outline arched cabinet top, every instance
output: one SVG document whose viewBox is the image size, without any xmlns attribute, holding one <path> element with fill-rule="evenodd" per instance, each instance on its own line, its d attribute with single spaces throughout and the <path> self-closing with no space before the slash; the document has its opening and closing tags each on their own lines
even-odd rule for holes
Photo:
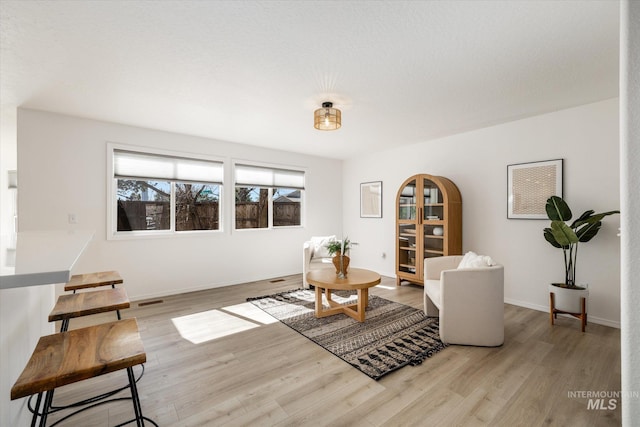
<svg viewBox="0 0 640 427">
<path fill-rule="evenodd" d="M 411 184 L 412 181 L 418 182 L 418 180 L 430 180 L 439 188 L 443 196 L 443 203 L 462 203 L 462 200 L 460 192 L 457 186 L 452 181 L 445 177 L 426 174 L 417 174 L 406 179 L 401 185 L 397 194 L 397 202 L 399 202 L 403 189 Z"/>
</svg>

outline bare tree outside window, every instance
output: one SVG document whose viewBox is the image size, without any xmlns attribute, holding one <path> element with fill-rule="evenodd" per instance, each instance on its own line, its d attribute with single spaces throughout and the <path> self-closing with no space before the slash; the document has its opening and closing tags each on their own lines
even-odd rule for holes
<svg viewBox="0 0 640 427">
<path fill-rule="evenodd" d="M 251 187 L 236 187 L 236 229 L 259 228 L 268 228 L 269 208 L 268 204 L 269 192 L 269 188 Z"/>
<path fill-rule="evenodd" d="M 176 231 L 201 230 L 215 230 L 219 229 L 219 215 L 218 211 L 219 205 L 219 185 L 206 184 L 176 183 Z"/>
</svg>

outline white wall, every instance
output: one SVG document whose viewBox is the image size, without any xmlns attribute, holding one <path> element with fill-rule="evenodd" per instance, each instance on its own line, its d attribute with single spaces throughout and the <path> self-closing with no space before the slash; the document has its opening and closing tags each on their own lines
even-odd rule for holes
<svg viewBox="0 0 640 427">
<path fill-rule="evenodd" d="M 9 184 L 8 171 L 16 170 L 17 164 L 16 109 L 7 108 L 3 108 L 0 113 L 0 271 L 12 268 L 14 255 L 10 248 L 13 246 L 14 240 L 12 234 L 15 231 L 13 217 L 15 208 L 15 189 L 9 189 Z"/>
<path fill-rule="evenodd" d="M 620 109 L 621 145 L 620 149 L 621 165 L 621 203 L 623 208 L 622 223 L 622 278 L 621 349 L 622 389 L 623 393 L 622 408 L 622 421 L 625 426 L 638 425 L 640 418 L 640 400 L 637 395 L 640 391 L 640 355 L 638 351 L 640 347 L 640 309 L 640 241 L 638 237 L 640 233 L 640 200 L 639 196 L 640 180 L 640 97 L 640 2 L 624 1 L 621 5 L 621 17 L 620 84 L 621 92 Z"/>
<path fill-rule="evenodd" d="M 0 290 L 0 426 L 15 426 L 28 425 L 30 418 L 25 406 L 26 399 L 10 401 L 10 389 L 22 371 L 40 336 L 53 332 L 52 325 L 47 323 L 46 319 L 54 301 L 54 292 L 53 285 Z M 15 170 L 17 165 L 16 118 L 16 109 L 3 109 L 0 118 L 0 250 L 3 254 L 0 258 L 0 266 L 3 274 L 10 274 L 13 270 L 7 268 L 7 248 L 13 241 L 13 228 L 14 190 L 8 190 L 7 170 Z"/>
<path fill-rule="evenodd" d="M 548 283 L 563 280 L 564 266 L 561 251 L 550 246 L 543 238 L 542 231 L 549 223 L 544 220 L 507 220 L 507 164 L 564 158 L 564 196 L 576 216 L 588 209 L 598 212 L 619 209 L 618 99 L 604 101 L 421 143 L 363 156 L 345 162 L 343 191 L 344 199 L 343 227 L 347 235 L 361 244 L 351 253 L 353 265 L 371 268 L 389 276 L 395 276 L 395 206 L 396 192 L 403 181 L 413 174 L 424 173 L 448 177 L 460 188 L 463 202 L 463 249 L 490 255 L 505 266 L 505 300 L 510 303 L 541 310 L 548 311 Z M 620 243 L 617 235 L 620 219 L 617 215 L 606 218 L 599 235 L 591 242 L 581 245 L 577 269 L 577 281 L 590 284 L 589 320 L 619 327 L 620 315 Z M 363 182 L 383 180 L 383 219 L 359 218 L 359 184 Z"/>
<path fill-rule="evenodd" d="M 340 233 L 342 216 L 342 161 L 248 146 L 31 110 L 18 110 L 18 161 L 20 230 L 55 230 L 72 228 L 96 230 L 96 236 L 81 258 L 74 273 L 117 269 L 123 277 L 130 298 L 139 299 L 239 283 L 302 272 L 301 244 L 312 235 Z M 106 142 L 144 146 L 187 153 L 198 153 L 225 158 L 226 179 L 229 184 L 225 186 L 224 233 L 130 240 L 107 240 L 107 171 Z M 230 167 L 232 158 L 306 168 L 306 227 L 272 230 L 230 230 L 230 201 L 234 200 Z M 76 213 L 78 225 L 68 224 L 68 213 Z"/>
</svg>

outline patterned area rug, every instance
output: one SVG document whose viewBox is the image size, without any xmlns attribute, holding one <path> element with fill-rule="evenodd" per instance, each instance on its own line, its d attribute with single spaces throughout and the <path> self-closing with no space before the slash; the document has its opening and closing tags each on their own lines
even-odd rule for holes
<svg viewBox="0 0 640 427">
<path fill-rule="evenodd" d="M 438 337 L 438 318 L 426 317 L 423 311 L 376 296 L 370 295 L 364 324 L 359 322 L 343 314 L 339 314 L 319 319 L 314 314 L 315 295 L 313 290 L 300 289 L 283 293 L 247 299 L 252 303 L 283 323 L 376 380 L 391 372 L 408 365 L 417 365 L 446 346 Z M 333 299 L 342 304 L 354 303 L 356 299 L 355 293 L 348 291 L 333 291 Z"/>
</svg>

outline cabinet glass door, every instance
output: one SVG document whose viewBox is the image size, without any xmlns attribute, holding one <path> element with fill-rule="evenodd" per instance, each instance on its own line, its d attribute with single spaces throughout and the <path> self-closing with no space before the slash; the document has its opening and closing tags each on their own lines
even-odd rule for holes
<svg viewBox="0 0 640 427">
<path fill-rule="evenodd" d="M 439 256 L 443 255 L 445 232 L 445 226 L 443 195 L 442 192 L 434 182 L 428 179 L 424 179 L 422 191 L 423 203 L 422 226 L 424 257 L 426 258 Z"/>
<path fill-rule="evenodd" d="M 403 220 L 416 220 L 416 207 L 417 197 L 416 184 L 415 179 L 403 188 L 401 193 L 398 208 L 399 210 L 398 215 L 398 219 Z"/>
<path fill-rule="evenodd" d="M 399 261 L 398 259 L 399 270 L 406 273 L 415 274 L 417 271 L 416 255 L 417 241 L 416 242 L 417 236 L 415 225 L 405 224 L 400 224 L 399 227 L 398 241 L 399 249 Z"/>
<path fill-rule="evenodd" d="M 417 228 L 418 212 L 417 205 L 418 199 L 417 184 L 416 180 L 412 180 L 401 190 L 398 205 L 398 228 L 397 232 L 398 240 L 398 270 L 401 272 L 414 275 L 418 270 L 416 250 L 418 244 L 417 237 Z"/>
</svg>

